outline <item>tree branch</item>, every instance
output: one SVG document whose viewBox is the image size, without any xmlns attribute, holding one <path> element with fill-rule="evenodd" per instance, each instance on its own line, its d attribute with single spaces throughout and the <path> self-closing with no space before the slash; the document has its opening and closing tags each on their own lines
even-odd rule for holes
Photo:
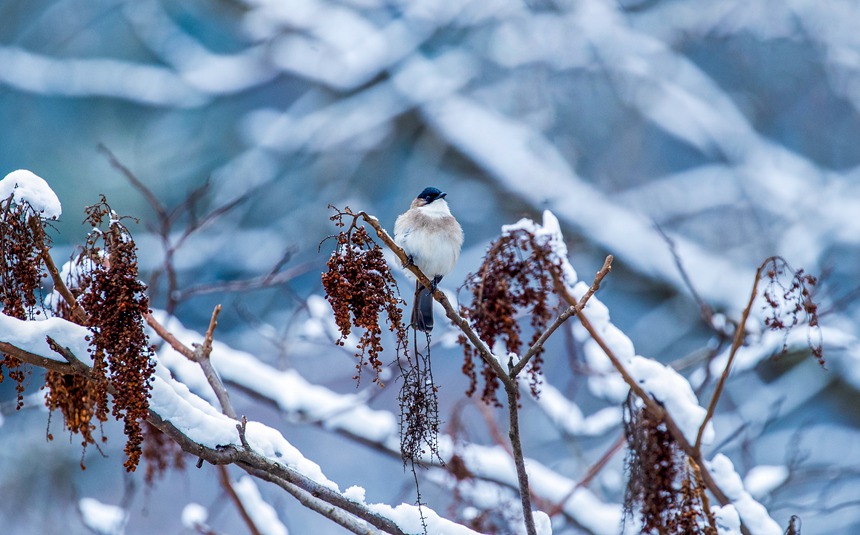
<svg viewBox="0 0 860 535">
<path fill-rule="evenodd" d="M 394 535 L 406 535 L 393 521 L 372 511 L 365 505 L 348 499 L 338 492 L 327 487 L 291 468 L 268 458 L 253 450 L 231 444 L 212 448 L 206 446 L 191 439 L 169 421 L 162 418 L 157 412 L 150 410 L 148 421 L 175 441 L 185 451 L 215 465 L 236 464 L 253 475 L 260 477 L 262 473 L 270 474 L 271 479 L 267 479 L 290 491 L 289 486 L 297 487 L 319 500 L 358 518 L 386 533 Z M 0 349 L 30 364 L 67 374 L 76 374 L 89 377 L 90 368 L 81 361 L 67 348 L 54 344 L 70 362 L 64 363 L 27 351 L 7 342 L 0 342 Z M 109 392 L 113 392 L 113 387 L 109 385 Z M 356 531 L 356 533 L 367 533 L 367 531 Z"/>
<path fill-rule="evenodd" d="M 716 483 L 710 473 L 705 468 L 701 453 L 694 448 L 670 414 L 647 393 L 629 373 L 621 362 L 587 318 L 583 311 L 578 311 L 577 316 L 584 328 L 604 352 L 623 379 L 636 396 L 640 398 L 651 415 L 665 423 L 667 428 L 681 448 L 700 468 L 702 478 L 708 489 L 722 506 L 732 503 Z M 564 300 L 570 304 L 577 303 L 576 299 L 571 295 L 562 281 L 557 279 L 556 284 Z M 747 533 L 746 528 L 742 525 L 742 532 Z"/>
<path fill-rule="evenodd" d="M 584 308 L 590 298 L 599 288 L 604 278 L 611 270 L 611 264 L 614 258 L 612 255 L 608 255 L 605 260 L 602 268 L 598 271 L 592 284 L 579 302 L 571 305 L 546 329 L 539 338 L 527 351 L 517 364 L 511 369 L 510 375 L 515 378 L 527 364 L 530 359 L 541 349 L 549 337 L 570 317 L 576 314 Z"/>
<path fill-rule="evenodd" d="M 527 535 L 536 535 L 536 528 L 532 511 L 528 475 L 525 467 L 523 450 L 520 437 L 518 419 L 518 391 L 514 377 L 514 386 L 505 388 L 508 400 L 510 425 L 509 436 L 511 442 L 516 470 L 518 478 L 518 483 L 522 509 Z"/>
<path fill-rule="evenodd" d="M 77 301 L 63 280 L 56 265 L 53 260 L 47 243 L 45 239 L 44 229 L 39 218 L 34 216 L 29 219 L 29 223 L 36 239 L 40 252 L 40 256 L 46 267 L 53 281 L 54 287 L 68 304 L 76 321 L 82 325 L 89 325 L 89 316 Z"/>
<path fill-rule="evenodd" d="M 746 325 L 748 319 L 758 291 L 758 286 L 764 267 L 776 257 L 770 257 L 763 262 L 756 270 L 753 287 L 747 305 L 742 313 L 741 319 L 736 328 L 728 359 L 725 367 L 718 382 L 709 404 L 706 415 L 698 431 L 694 448 L 696 451 L 700 451 L 702 439 L 706 426 L 713 416 L 715 411 L 716 405 L 721 395 L 735 357 L 739 349 L 743 343 Z"/>
<path fill-rule="evenodd" d="M 442 291 L 437 288 L 432 294 L 435 300 L 441 304 L 446 311 L 446 315 L 463 333 L 478 351 L 480 356 L 493 370 L 498 378 L 502 381 L 506 388 L 514 385 L 504 369 L 487 346 L 474 331 L 466 320 L 456 311 Z M 386 232 L 377 219 L 363 211 L 354 214 L 348 207 L 342 212 L 355 218 L 361 218 L 375 230 L 377 235 L 398 258 L 404 267 L 416 276 L 421 283 L 428 289 L 432 288 L 432 281 L 416 266 L 408 262 L 409 258 L 405 251 L 397 245 L 393 238 Z"/>
</svg>

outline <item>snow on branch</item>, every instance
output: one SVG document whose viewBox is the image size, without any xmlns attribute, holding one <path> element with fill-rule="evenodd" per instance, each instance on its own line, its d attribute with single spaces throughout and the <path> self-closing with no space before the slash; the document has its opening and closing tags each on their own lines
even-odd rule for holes
<svg viewBox="0 0 860 535">
<path fill-rule="evenodd" d="M 400 453 L 396 416 L 390 412 L 369 408 L 361 394 L 339 394 L 325 387 L 310 383 L 294 370 L 278 370 L 266 364 L 257 356 L 231 347 L 216 340 L 213 344 L 212 361 L 226 383 L 274 404 L 287 419 L 309 422 L 373 447 L 399 459 Z M 614 535 L 621 520 L 621 505 L 602 502 L 588 489 L 533 459 L 525 459 L 534 493 L 551 503 L 561 503 L 561 510 L 568 518 L 597 535 Z M 439 449 L 442 459 L 448 464 L 455 456 L 464 462 L 466 470 L 476 479 L 495 482 L 513 489 L 517 487 L 516 471 L 509 453 L 500 446 L 486 446 L 458 441 L 447 435 L 439 435 Z M 170 346 L 165 345 L 158 353 L 158 359 L 175 377 L 199 395 L 214 402 L 214 396 L 200 369 Z M 203 335 L 185 328 L 177 318 L 165 318 L 163 313 L 157 311 L 153 314 L 179 339 L 187 345 L 202 344 Z M 600 420 L 588 425 L 604 428 L 603 419 L 614 415 L 614 410 L 603 415 Z M 423 460 L 427 465 L 442 467 L 429 456 Z M 563 403 L 550 393 L 551 404 Z"/>
<path fill-rule="evenodd" d="M 62 213 L 61 202 L 45 180 L 28 170 L 22 169 L 8 173 L 0 182 L 0 201 L 11 197 L 12 201 L 19 204 L 26 203 L 37 213 L 45 219 L 58 219 Z"/>
<path fill-rule="evenodd" d="M 309 460 L 276 430 L 258 422 L 248 422 L 244 426 L 224 415 L 209 403 L 191 392 L 187 386 L 174 379 L 163 365 L 158 364 L 152 383 L 152 396 L 150 400 L 150 421 L 178 443 L 186 451 L 214 464 L 236 464 L 250 473 L 294 491 L 296 487 L 314 495 L 386 532 L 401 535 L 404 531 L 398 524 L 410 525 L 411 518 L 421 518 L 417 508 L 399 508 L 395 519 L 385 517 L 366 505 L 346 498 L 335 483 L 327 478 L 317 464 Z M 91 370 L 76 354 L 86 355 L 87 329 L 57 318 L 37 322 L 25 321 L 0 315 L 0 350 L 10 353 L 28 363 L 69 374 L 87 374 Z M 440 518 L 437 524 L 445 529 L 456 524 Z M 58 342 L 50 345 L 44 340 L 55 335 Z M 63 348 L 61 358 L 53 350 Z M 424 506 L 424 516 L 431 511 Z M 412 516 L 403 511 L 412 511 Z"/>
</svg>

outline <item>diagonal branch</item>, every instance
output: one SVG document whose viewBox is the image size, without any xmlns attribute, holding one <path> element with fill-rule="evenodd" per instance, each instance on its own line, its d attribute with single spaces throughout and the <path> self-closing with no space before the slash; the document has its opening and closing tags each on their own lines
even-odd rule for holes
<svg viewBox="0 0 860 535">
<path fill-rule="evenodd" d="M 75 320 L 82 325 L 89 325 L 89 316 L 77 301 L 72 293 L 63 280 L 55 263 L 52 257 L 47 243 L 45 237 L 44 229 L 38 217 L 30 217 L 29 223 L 36 239 L 40 252 L 40 256 L 46 267 L 52 279 L 55 288 L 65 300 L 71 309 Z"/>
<path fill-rule="evenodd" d="M 640 398 L 651 415 L 664 422 L 668 430 L 681 448 L 700 470 L 703 482 L 721 505 L 727 505 L 732 503 L 705 467 L 701 452 L 695 448 L 686 437 L 681 429 L 669 413 L 646 392 L 630 374 L 617 356 L 594 327 L 583 312 L 579 311 L 577 316 L 584 328 L 604 352 L 634 394 Z M 556 279 L 556 285 L 561 296 L 571 305 L 578 303 L 560 279 Z M 742 525 L 742 532 L 748 533 L 746 527 Z"/>
<path fill-rule="evenodd" d="M 720 398 L 736 354 L 743 343 L 745 332 L 745 327 L 758 292 L 758 286 L 764 266 L 772 261 L 774 257 L 770 257 L 763 262 L 756 270 L 753 287 L 749 299 L 748 303 L 742 313 L 741 319 L 736 328 L 728 359 L 708 406 L 706 415 L 698 431 L 694 447 L 698 452 L 701 448 L 701 443 L 705 428 L 713 416 L 716 408 L 716 405 Z"/>
<path fill-rule="evenodd" d="M 488 347 L 475 332 L 469 324 L 454 308 L 443 292 L 437 288 L 432 294 L 435 300 L 441 304 L 445 310 L 447 316 L 463 333 L 478 351 L 480 356 L 493 370 L 498 378 L 502 381 L 506 388 L 510 386 L 516 386 Z M 408 262 L 408 256 L 405 252 L 384 229 L 376 218 L 363 211 L 354 214 L 348 207 L 344 209 L 344 213 L 353 217 L 362 219 L 374 229 L 379 237 L 385 244 L 398 258 L 404 267 L 410 271 L 428 289 L 433 287 L 432 281 L 416 266 Z"/>
<path fill-rule="evenodd" d="M 517 364 L 511 369 L 510 374 L 512 377 L 516 377 L 528 363 L 531 358 L 540 351 L 547 340 L 568 318 L 581 312 L 590 298 L 599 288 L 603 280 L 611 270 L 611 264 L 614 258 L 611 254 L 606 257 L 602 267 L 597 273 L 593 282 L 589 289 L 582 297 L 579 302 L 571 305 L 550 325 L 527 351 Z"/>
<path fill-rule="evenodd" d="M 297 488 L 316 500 L 314 509 L 329 518 L 332 507 L 356 518 L 339 515 L 340 521 L 352 520 L 350 531 L 361 534 L 370 533 L 365 522 L 385 533 L 400 535 L 406 535 L 392 520 L 372 511 L 364 504 L 347 499 L 342 494 L 319 483 L 290 467 L 274 461 L 248 448 L 231 444 L 212 448 L 191 439 L 168 420 L 163 419 L 157 412 L 150 410 L 148 421 L 175 441 L 185 451 L 215 465 L 235 464 L 253 475 L 274 482 L 292 494 Z M 7 342 L 0 342 L 0 349 L 27 363 L 68 374 L 75 374 L 88 377 L 91 369 L 76 357 L 72 351 L 54 342 L 51 346 L 65 357 L 68 362 L 63 362 L 30 352 Z M 113 387 L 109 385 L 109 391 L 113 393 Z"/>
</svg>

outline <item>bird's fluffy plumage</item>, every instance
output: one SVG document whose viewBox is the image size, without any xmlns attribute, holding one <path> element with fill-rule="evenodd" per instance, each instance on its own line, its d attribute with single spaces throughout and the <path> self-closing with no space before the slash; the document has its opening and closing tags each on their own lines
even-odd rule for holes
<svg viewBox="0 0 860 535">
<path fill-rule="evenodd" d="M 463 240 L 463 231 L 456 219 L 452 216 L 447 203 L 444 199 L 445 194 L 433 188 L 427 188 L 413 201 L 409 210 L 397 218 L 395 225 L 395 241 L 411 258 L 413 263 L 429 278 L 436 283 L 453 269 L 458 259 Z M 433 319 L 432 315 L 433 299 L 429 291 L 417 282 L 412 319 L 415 328 L 429 333 L 433 326 Z"/>
<path fill-rule="evenodd" d="M 458 259 L 463 240 L 463 230 L 452 215 L 446 201 L 440 198 L 428 204 L 422 204 L 417 200 L 413 203 L 413 207 L 396 219 L 394 240 L 412 257 L 415 265 L 429 278 L 442 277 L 450 273 Z"/>
</svg>

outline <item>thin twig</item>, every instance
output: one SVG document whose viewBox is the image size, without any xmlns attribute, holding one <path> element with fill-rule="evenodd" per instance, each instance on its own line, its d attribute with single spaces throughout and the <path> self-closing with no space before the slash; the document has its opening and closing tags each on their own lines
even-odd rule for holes
<svg viewBox="0 0 860 535">
<path fill-rule="evenodd" d="M 307 262 L 283 271 L 246 279 L 217 282 L 192 286 L 176 291 L 176 301 L 182 301 L 193 296 L 215 293 L 234 292 L 244 292 L 264 288 L 268 288 L 284 284 L 309 271 L 317 264 Z"/>
<path fill-rule="evenodd" d="M 725 367 L 717 384 L 708 407 L 706 415 L 698 431 L 694 449 L 700 451 L 704 431 L 711 418 L 713 417 L 717 403 L 721 395 L 735 357 L 744 340 L 746 323 L 749 317 L 750 313 L 758 292 L 758 286 L 761 276 L 762 271 L 767 264 L 773 261 L 774 257 L 770 257 L 763 262 L 756 270 L 753 287 L 747 305 L 742 313 L 741 319 L 737 326 L 727 362 Z"/>
<path fill-rule="evenodd" d="M 161 221 L 165 220 L 168 216 L 166 209 L 163 205 L 149 188 L 139 180 L 131 170 L 119 161 L 113 153 L 104 144 L 100 143 L 97 146 L 98 151 L 103 153 L 112 167 L 120 172 L 146 199 Z"/>
<path fill-rule="evenodd" d="M 48 246 L 45 239 L 44 229 L 39 218 L 34 216 L 29 219 L 29 223 L 36 239 L 40 252 L 40 256 L 50 275 L 57 291 L 68 304 L 76 321 L 82 325 L 89 325 L 89 316 L 77 301 L 63 280 L 56 265 L 53 260 Z"/>
<path fill-rule="evenodd" d="M 524 455 L 520 438 L 518 419 L 518 391 L 516 386 L 509 388 L 506 386 L 509 410 L 510 428 L 509 433 L 518 479 L 519 490 L 526 531 L 528 535 L 536 535 L 537 533 L 531 506 L 531 496 L 529 485 L 528 477 L 524 462 Z"/>
<path fill-rule="evenodd" d="M 250 516 L 242 501 L 235 490 L 227 468 L 224 464 L 217 467 L 218 470 L 220 483 L 227 493 L 229 497 L 233 502 L 252 535 L 262 535 L 254 521 Z"/>
<path fill-rule="evenodd" d="M 465 319 L 456 311 L 442 291 L 437 288 L 432 294 L 435 300 L 441 304 L 445 310 L 447 316 L 463 333 L 478 351 L 480 358 L 486 362 L 493 370 L 496 375 L 506 388 L 516 386 L 507 375 L 504 369 L 487 346 L 480 338 Z M 378 219 L 362 211 L 357 213 L 352 212 L 349 208 L 345 208 L 343 213 L 350 216 L 363 219 L 376 231 L 377 235 L 398 258 L 404 267 L 410 271 L 428 289 L 432 287 L 432 281 L 416 266 L 408 262 L 408 255 L 380 225 Z"/>
<path fill-rule="evenodd" d="M 610 447 L 586 472 L 582 479 L 577 482 L 566 495 L 547 511 L 548 516 L 553 517 L 563 512 L 565 503 L 581 488 L 587 487 L 591 482 L 608 463 L 614 456 L 626 443 L 626 437 L 622 434 Z"/>
<path fill-rule="evenodd" d="M 675 241 L 667 234 L 661 226 L 655 223 L 654 227 L 666 243 L 672 256 L 676 266 L 684 284 L 699 307 L 701 317 L 711 327 L 722 335 L 726 332 L 721 329 L 715 329 L 713 318 L 714 314 L 713 310 L 710 306 L 700 295 L 693 284 L 678 252 Z"/>
<path fill-rule="evenodd" d="M 222 309 L 221 304 L 218 304 L 213 310 L 210 320 L 210 322 L 204 337 L 204 342 L 201 347 L 200 352 L 200 358 L 209 359 L 211 355 L 214 331 L 217 326 L 217 319 Z"/>
<path fill-rule="evenodd" d="M 197 359 L 194 351 L 183 344 L 159 322 L 155 318 L 151 313 L 146 313 L 143 317 L 146 322 L 156 333 L 160 337 L 166 342 L 175 350 L 184 356 L 189 360 L 194 361 Z"/>
<path fill-rule="evenodd" d="M 576 314 L 584 308 L 591 297 L 599 288 L 604 278 L 608 275 L 611 270 L 611 265 L 614 258 L 612 255 L 608 255 L 605 260 L 602 268 L 598 271 L 592 284 L 587 291 L 577 303 L 569 306 L 541 335 L 538 339 L 527 351 L 517 364 L 511 369 L 510 375 L 515 378 L 522 370 L 533 356 L 540 351 L 543 346 L 550 336 L 570 317 Z"/>
<path fill-rule="evenodd" d="M 213 311 L 207 331 L 202 345 L 197 347 L 194 353 L 194 360 L 198 363 L 221 406 L 224 414 L 233 419 L 238 419 L 238 416 L 234 409 L 230 400 L 229 395 L 220 377 L 212 365 L 210 355 L 212 348 L 212 337 L 217 324 L 217 319 L 221 309 L 220 303 Z"/>
</svg>

